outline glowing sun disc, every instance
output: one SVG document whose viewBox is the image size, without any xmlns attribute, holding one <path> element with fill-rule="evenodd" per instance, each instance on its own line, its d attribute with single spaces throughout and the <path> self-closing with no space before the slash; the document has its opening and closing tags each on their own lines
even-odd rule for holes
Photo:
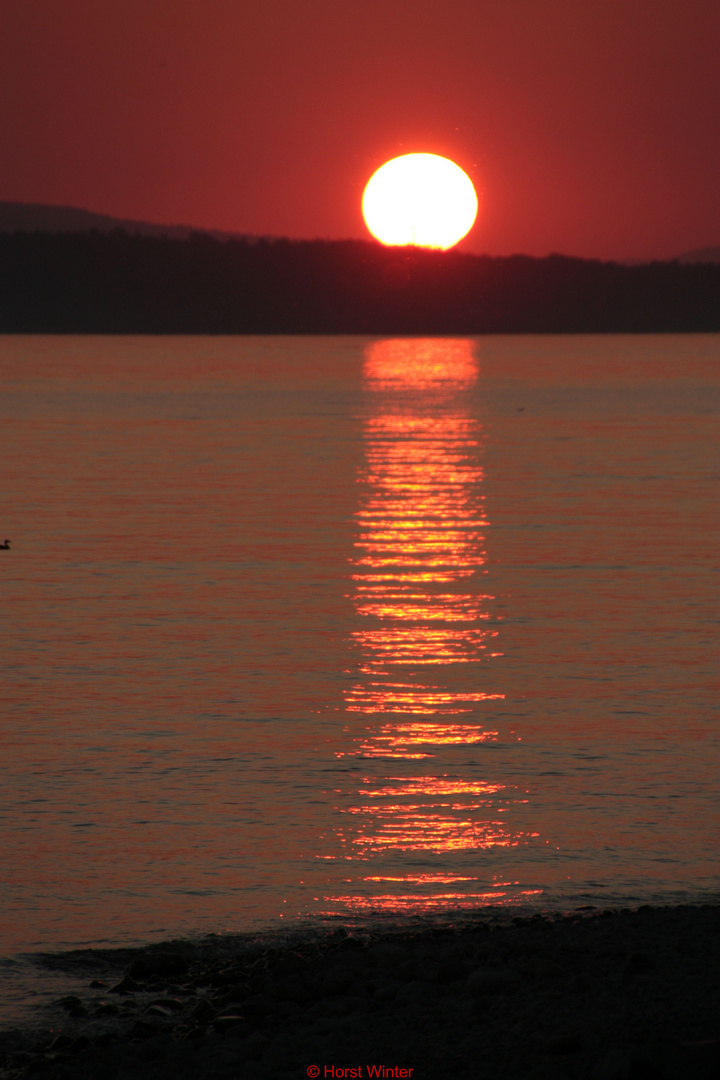
<svg viewBox="0 0 720 1080">
<path fill-rule="evenodd" d="M 434 154 L 414 153 L 392 159 L 379 168 L 370 179 L 363 194 L 362 211 L 367 227 L 372 234 L 385 245 L 409 245 L 445 249 L 452 247 L 471 229 L 477 215 L 478 201 L 472 182 L 462 169 L 449 159 Z"/>
</svg>

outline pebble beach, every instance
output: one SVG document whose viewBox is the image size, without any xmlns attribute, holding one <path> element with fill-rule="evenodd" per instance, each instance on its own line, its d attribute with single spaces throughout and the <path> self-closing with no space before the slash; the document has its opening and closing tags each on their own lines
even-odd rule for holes
<svg viewBox="0 0 720 1080">
<path fill-rule="evenodd" d="M 625 1080 L 630 1077 L 663 1080 L 714 1080 L 720 1073 L 720 905 L 685 906 L 613 910 L 579 909 L 569 913 L 467 918 L 431 925 L 399 925 L 290 936 L 275 942 L 227 937 L 103 952 L 89 950 L 46 957 L 45 963 L 63 968 L 77 981 L 77 991 L 43 1007 L 34 1024 L 0 1034 L 0 1078 L 10 1080 L 41 1074 L 58 1080 L 225 1080 L 404 1077 L 420 1080 L 501 1078 L 505 1080 Z"/>
</svg>

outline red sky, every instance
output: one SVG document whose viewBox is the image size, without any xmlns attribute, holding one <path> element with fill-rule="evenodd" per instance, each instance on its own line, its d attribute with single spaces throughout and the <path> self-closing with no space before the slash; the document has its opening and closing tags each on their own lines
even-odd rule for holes
<svg viewBox="0 0 720 1080">
<path fill-rule="evenodd" d="M 294 237 L 366 237 L 360 210 L 361 191 L 372 172 L 387 158 L 415 150 L 446 154 L 468 171 L 480 195 L 481 213 L 463 248 L 497 254 L 559 252 L 604 258 L 665 257 L 720 241 L 720 5 L 706 0 L 251 0 L 0 0 L 0 199 L 65 204 L 128 218 Z"/>
</svg>

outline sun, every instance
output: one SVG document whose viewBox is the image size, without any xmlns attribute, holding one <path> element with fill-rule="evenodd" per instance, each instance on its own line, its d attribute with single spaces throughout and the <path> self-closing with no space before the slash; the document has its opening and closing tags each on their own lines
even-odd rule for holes
<svg viewBox="0 0 720 1080">
<path fill-rule="evenodd" d="M 363 194 L 362 211 L 367 227 L 372 234 L 385 245 L 411 245 L 448 250 L 468 233 L 477 216 L 478 202 L 472 182 L 462 169 L 449 159 L 434 154 L 414 153 L 391 159 L 379 168 L 370 179 Z"/>
</svg>

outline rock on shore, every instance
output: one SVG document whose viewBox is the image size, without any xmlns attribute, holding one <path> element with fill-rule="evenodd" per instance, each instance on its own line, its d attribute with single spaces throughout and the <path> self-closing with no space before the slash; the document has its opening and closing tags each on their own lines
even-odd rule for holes
<svg viewBox="0 0 720 1080">
<path fill-rule="evenodd" d="M 45 1032 L 7 1032 L 0 1037 L 0 1076 L 5 1080 L 37 1075 L 59 1080 L 288 1080 L 310 1076 L 362 1080 L 403 1076 L 418 1080 L 521 1080 L 715 1080 L 720 1074 L 720 906 L 689 906 L 601 912 L 583 908 L 570 915 L 345 933 L 272 947 L 232 948 L 232 939 L 220 939 L 216 949 L 179 943 L 136 950 L 115 982 L 96 977 L 86 982 L 82 991 L 56 1002 Z"/>
</svg>

